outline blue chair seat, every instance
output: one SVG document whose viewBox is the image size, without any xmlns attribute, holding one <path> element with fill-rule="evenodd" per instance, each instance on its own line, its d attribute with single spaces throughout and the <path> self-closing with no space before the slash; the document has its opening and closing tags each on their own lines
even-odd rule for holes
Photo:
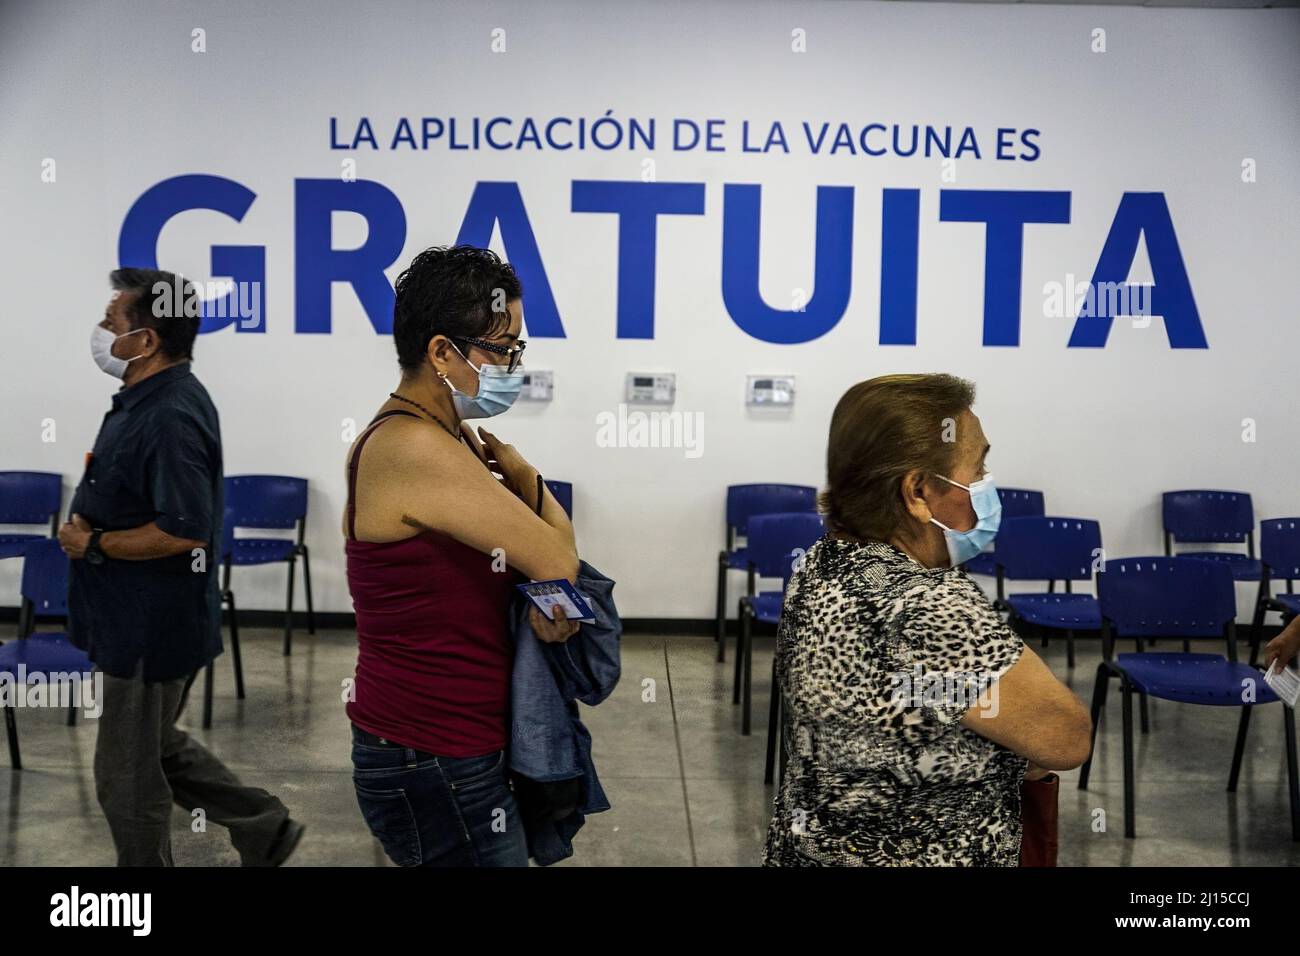
<svg viewBox="0 0 1300 956">
<path fill-rule="evenodd" d="M 1243 681 L 1248 679 L 1254 682 L 1255 704 L 1275 703 L 1278 699 L 1264 681 L 1262 671 L 1247 664 L 1231 662 L 1221 655 L 1192 653 L 1127 653 L 1118 655 L 1117 660 L 1137 689 L 1157 698 L 1193 704 L 1242 707 Z"/>
<path fill-rule="evenodd" d="M 751 603 L 756 619 L 765 623 L 778 624 L 780 620 L 783 601 L 783 593 L 778 591 L 762 592 L 751 599 Z"/>
<path fill-rule="evenodd" d="M 1100 609 L 1096 598 L 1091 594 L 1051 593 L 1011 594 L 1005 601 L 1016 615 L 1030 624 L 1059 630 L 1099 630 L 1102 625 Z"/>
<path fill-rule="evenodd" d="M 991 552 L 982 552 L 961 565 L 968 573 L 995 576 L 997 572 L 997 565 L 995 555 Z"/>
<path fill-rule="evenodd" d="M 37 534 L 17 533 L 0 534 L 0 559 L 19 557 L 25 555 L 28 543 L 37 540 L 43 540 L 46 536 Z"/>
<path fill-rule="evenodd" d="M 1226 563 L 1231 570 L 1234 580 L 1241 581 L 1258 581 L 1262 573 L 1262 565 L 1261 561 L 1244 554 L 1228 552 L 1181 552 L 1176 556 L 1218 561 Z"/>
<path fill-rule="evenodd" d="M 233 539 L 232 550 L 232 563 L 237 566 L 245 566 L 281 562 L 287 560 L 297 544 L 291 539 L 273 538 L 245 537 Z"/>
<path fill-rule="evenodd" d="M 91 672 L 93 665 L 86 653 L 69 642 L 65 634 L 60 632 L 37 632 L 24 639 L 12 639 L 0 647 L 0 672 L 17 674 L 19 665 L 23 665 L 27 673 L 73 672 L 80 673 Z"/>
<path fill-rule="evenodd" d="M 748 549 L 742 546 L 736 548 L 728 553 L 728 568 L 735 570 L 747 570 L 749 561 L 748 553 Z"/>
<path fill-rule="evenodd" d="M 1279 594 L 1272 597 L 1273 602 L 1287 609 L 1285 613 L 1300 615 L 1300 594 Z"/>
</svg>

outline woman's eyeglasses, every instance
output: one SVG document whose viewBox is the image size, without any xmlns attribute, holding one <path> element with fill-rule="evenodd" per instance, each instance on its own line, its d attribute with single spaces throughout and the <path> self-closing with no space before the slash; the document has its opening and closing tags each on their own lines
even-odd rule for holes
<svg viewBox="0 0 1300 956">
<path fill-rule="evenodd" d="M 504 346 L 477 338 L 461 337 L 455 337 L 453 341 L 459 341 L 493 353 L 508 356 L 507 373 L 513 373 L 521 363 L 522 355 L 528 343 L 524 340 L 517 340 L 513 346 Z"/>
</svg>

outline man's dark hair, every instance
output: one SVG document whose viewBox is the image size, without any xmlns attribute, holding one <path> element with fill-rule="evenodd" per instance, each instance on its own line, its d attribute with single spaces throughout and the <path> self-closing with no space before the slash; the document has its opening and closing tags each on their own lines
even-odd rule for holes
<svg viewBox="0 0 1300 956">
<path fill-rule="evenodd" d="M 429 343 L 434 336 L 490 338 L 509 326 L 510 317 L 505 304 L 522 296 L 522 286 L 514 268 L 489 250 L 466 245 L 431 247 L 418 254 L 396 280 L 393 335 L 401 368 L 408 372 L 418 369 L 425 359 Z"/>
<path fill-rule="evenodd" d="M 153 269 L 123 268 L 109 273 L 113 289 L 133 294 L 125 307 L 125 314 L 132 329 L 151 328 L 158 336 L 162 353 L 173 360 L 192 359 L 193 346 L 200 324 L 200 302 L 197 290 L 193 283 L 171 272 Z"/>
</svg>

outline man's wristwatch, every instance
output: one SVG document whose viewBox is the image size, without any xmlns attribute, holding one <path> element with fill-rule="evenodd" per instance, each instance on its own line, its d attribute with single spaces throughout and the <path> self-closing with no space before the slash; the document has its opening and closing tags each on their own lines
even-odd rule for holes
<svg viewBox="0 0 1300 956">
<path fill-rule="evenodd" d="M 106 560 L 106 556 L 102 550 L 99 542 L 104 531 L 97 529 L 92 532 L 84 553 L 84 559 L 89 563 L 95 565 L 100 565 Z"/>
</svg>

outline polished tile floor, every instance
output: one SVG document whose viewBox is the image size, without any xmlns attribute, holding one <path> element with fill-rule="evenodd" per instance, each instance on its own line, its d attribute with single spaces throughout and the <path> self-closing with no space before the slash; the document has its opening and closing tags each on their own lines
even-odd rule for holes
<svg viewBox="0 0 1300 956">
<path fill-rule="evenodd" d="M 622 682 L 608 701 L 583 711 L 594 738 L 597 767 L 614 809 L 591 818 L 576 840 L 576 855 L 562 865 L 623 866 L 750 866 L 758 864 L 773 792 L 762 781 L 771 637 L 757 640 L 754 663 L 755 731 L 748 739 L 739 735 L 739 711 L 730 703 L 730 664 L 714 664 L 714 644 L 709 638 L 636 636 L 625 638 Z M 1285 865 L 1300 862 L 1300 845 L 1290 842 L 1280 706 L 1256 712 L 1239 791 L 1225 791 L 1237 712 L 1151 701 L 1152 734 L 1138 742 L 1138 839 L 1126 842 L 1122 834 L 1118 699 L 1112 692 L 1089 792 L 1076 790 L 1077 772 L 1065 775 L 1061 801 L 1061 865 Z M 228 657 L 220 658 L 214 728 L 197 731 L 199 713 L 192 703 L 185 723 L 245 780 L 277 793 L 309 829 L 290 865 L 386 865 L 386 861 L 362 822 L 353 794 L 341 689 L 355 662 L 353 638 L 347 631 L 298 636 L 292 658 L 281 657 L 277 631 L 248 629 L 243 632 L 248 699 L 235 701 Z M 0 865 L 110 865 L 114 858 L 108 830 L 96 803 L 91 768 L 95 729 L 93 720 L 67 729 L 62 712 L 25 710 L 18 713 L 26 770 L 14 773 L 0 748 Z M 192 834 L 186 813 L 176 811 L 173 848 L 178 865 L 235 865 L 236 859 L 220 826 Z M 1097 645 L 1082 642 L 1071 685 L 1088 701 L 1098 654 Z M 1058 674 L 1066 674 L 1064 648 L 1055 644 L 1042 652 Z"/>
</svg>

